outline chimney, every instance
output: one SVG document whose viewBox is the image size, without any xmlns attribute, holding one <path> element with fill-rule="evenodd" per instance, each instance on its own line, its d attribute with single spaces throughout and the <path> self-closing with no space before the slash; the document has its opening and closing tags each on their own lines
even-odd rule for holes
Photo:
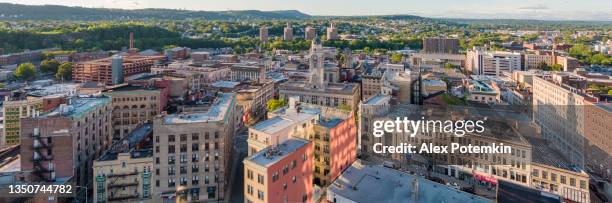
<svg viewBox="0 0 612 203">
<path fill-rule="evenodd" d="M 130 38 L 129 45 L 129 49 L 133 49 L 134 47 L 134 36 L 133 32 L 130 32 Z"/>
</svg>

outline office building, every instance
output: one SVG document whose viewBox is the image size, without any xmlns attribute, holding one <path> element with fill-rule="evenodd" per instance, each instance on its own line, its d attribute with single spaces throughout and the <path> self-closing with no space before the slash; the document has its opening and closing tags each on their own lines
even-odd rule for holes
<svg viewBox="0 0 612 203">
<path fill-rule="evenodd" d="M 313 175 L 312 166 L 313 168 L 312 142 L 294 137 L 283 142 L 273 145 L 261 150 L 244 160 L 244 192 L 245 202 L 253 203 L 276 202 L 305 202 L 310 203 L 315 201 L 313 198 L 313 184 L 312 186 Z"/>
<path fill-rule="evenodd" d="M 459 54 L 459 39 L 445 38 L 424 38 L 423 41 L 423 48 L 422 52 L 428 54 Z"/>
<path fill-rule="evenodd" d="M 266 74 L 265 66 L 258 65 L 242 64 L 236 64 L 231 66 L 230 71 L 231 69 L 230 76 L 231 80 L 234 81 L 251 81 L 257 83 L 263 83 L 265 79 L 266 75 L 265 72 Z"/>
<path fill-rule="evenodd" d="M 501 76 L 503 72 L 511 73 L 515 71 L 519 71 L 522 70 L 522 58 L 521 54 L 517 53 L 497 51 L 488 51 L 483 49 L 479 47 L 473 47 L 475 48 L 468 51 L 466 57 L 466 70 L 473 74 L 480 75 L 484 75 Z"/>
</svg>

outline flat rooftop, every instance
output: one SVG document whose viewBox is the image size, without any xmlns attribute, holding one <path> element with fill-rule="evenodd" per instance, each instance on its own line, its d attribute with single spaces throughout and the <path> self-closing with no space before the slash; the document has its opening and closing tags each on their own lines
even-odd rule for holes
<svg viewBox="0 0 612 203">
<path fill-rule="evenodd" d="M 560 155 L 561 153 L 550 147 L 550 143 L 543 139 L 537 138 L 527 138 L 532 146 L 532 162 L 533 162 L 558 168 L 579 173 L 584 171 L 576 165 L 571 163 L 571 162 Z"/>
<path fill-rule="evenodd" d="M 367 100 L 366 100 L 365 104 L 371 105 L 376 104 L 381 104 L 381 102 L 387 101 L 391 98 L 388 96 L 378 94 L 378 95 L 375 96 Z"/>
<path fill-rule="evenodd" d="M 27 90 L 27 94 L 31 96 L 42 97 L 51 95 L 72 96 L 76 94 L 76 90 L 79 86 L 80 85 L 75 83 L 72 83 L 68 84 L 55 84 L 48 86 L 38 86 L 40 85 L 33 86 L 26 88 Z"/>
<path fill-rule="evenodd" d="M 196 123 L 214 121 L 223 121 L 227 123 L 229 118 L 228 117 L 229 112 L 232 111 L 235 103 L 236 97 L 234 93 L 221 93 L 213 102 L 208 110 L 204 112 L 183 113 L 177 114 L 173 114 L 165 116 L 164 121 L 165 124 L 175 124 Z"/>
<path fill-rule="evenodd" d="M 223 88 L 234 88 L 240 84 L 240 82 L 226 81 L 220 80 L 222 81 L 217 81 L 211 84 L 212 87 Z"/>
<path fill-rule="evenodd" d="M 61 105 L 50 112 L 40 116 L 43 117 L 47 117 L 60 116 L 69 117 L 73 119 L 77 119 L 94 109 L 99 107 L 110 103 L 111 101 L 110 97 L 102 96 L 97 97 L 75 97 L 71 98 L 69 103 L 65 106 Z"/>
<path fill-rule="evenodd" d="M 250 128 L 269 134 L 273 134 L 298 123 L 300 123 L 306 120 L 314 119 L 318 115 L 314 112 L 308 112 L 288 113 L 284 108 L 283 111 L 274 111 L 278 114 L 272 118 L 258 123 Z"/>
<path fill-rule="evenodd" d="M 328 187 L 328 191 L 356 202 L 413 202 L 418 203 L 441 202 L 455 202 L 488 203 L 493 201 L 488 199 L 455 189 L 442 184 L 437 183 L 418 176 L 413 176 L 406 173 L 379 165 L 363 165 L 359 159 L 348 168 Z"/>
<path fill-rule="evenodd" d="M 358 87 L 356 83 L 329 83 L 327 84 L 325 89 L 320 88 L 314 89 L 309 86 L 307 82 L 301 81 L 291 81 L 280 84 L 280 89 L 298 89 L 302 91 L 317 92 L 324 92 L 331 91 L 344 94 L 352 94 L 354 89 Z"/>
<path fill-rule="evenodd" d="M 275 147 L 268 147 L 258 152 L 250 157 L 245 159 L 254 163 L 261 166 L 268 167 L 288 156 L 290 154 L 307 145 L 309 141 L 297 138 L 291 138 L 281 143 Z"/>
</svg>

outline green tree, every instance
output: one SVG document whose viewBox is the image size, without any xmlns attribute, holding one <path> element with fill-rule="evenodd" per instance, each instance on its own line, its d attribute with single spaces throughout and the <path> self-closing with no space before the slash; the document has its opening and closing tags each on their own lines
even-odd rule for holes
<svg viewBox="0 0 612 203">
<path fill-rule="evenodd" d="M 23 63 L 18 66 L 14 73 L 14 76 L 19 79 L 23 80 L 30 81 L 36 78 L 36 72 L 35 67 L 33 64 L 29 63 Z"/>
<path fill-rule="evenodd" d="M 59 62 L 53 59 L 46 59 L 48 60 L 44 60 L 41 62 L 40 69 L 42 72 L 51 73 L 55 74 L 56 73 L 58 68 L 60 64 Z"/>
<path fill-rule="evenodd" d="M 347 104 L 342 104 L 338 106 L 338 110 L 339 109 L 343 111 L 351 111 L 351 107 Z"/>
<path fill-rule="evenodd" d="M 285 102 L 284 98 L 279 98 L 281 99 L 272 99 L 268 101 L 267 106 L 268 111 L 273 111 L 281 107 L 285 106 L 286 102 Z"/>
<path fill-rule="evenodd" d="M 391 62 L 394 63 L 400 63 L 402 60 L 402 55 L 399 53 L 393 53 L 391 56 Z"/>
<path fill-rule="evenodd" d="M 445 63 L 444 68 L 447 69 L 453 69 L 457 67 L 451 63 Z"/>
<path fill-rule="evenodd" d="M 63 80 L 70 81 L 72 78 L 72 63 L 68 62 L 65 62 L 60 65 L 59 66 L 56 75 L 55 75 L 58 80 Z"/>
<path fill-rule="evenodd" d="M 560 64 L 555 64 L 550 67 L 552 71 L 561 71 L 563 70 L 563 66 Z"/>
<path fill-rule="evenodd" d="M 550 68 L 547 63 L 542 61 L 543 62 L 539 62 L 536 66 L 536 69 L 544 70 L 546 71 L 550 70 Z"/>
</svg>

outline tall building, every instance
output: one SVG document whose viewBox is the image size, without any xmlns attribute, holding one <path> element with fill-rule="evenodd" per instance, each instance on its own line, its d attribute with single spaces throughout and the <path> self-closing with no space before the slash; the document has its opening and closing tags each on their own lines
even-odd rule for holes
<svg viewBox="0 0 612 203">
<path fill-rule="evenodd" d="M 253 203 L 294 202 L 314 202 L 313 195 L 313 173 L 312 169 L 313 165 L 312 147 L 312 143 L 306 140 L 296 138 L 292 138 L 285 141 L 266 148 L 248 157 L 243 161 L 244 165 L 244 192 L 245 202 Z"/>
<path fill-rule="evenodd" d="M 305 37 L 304 35 L 305 40 L 312 40 L 317 36 L 316 33 L 316 28 L 314 28 L 310 26 L 309 26 L 305 28 Z"/>
<path fill-rule="evenodd" d="M 112 120 L 114 129 L 113 135 L 114 139 L 121 139 L 127 135 L 138 126 L 144 123 L 152 122 L 154 117 L 160 114 L 164 109 L 167 103 L 168 97 L 168 89 L 161 89 L 150 87 L 131 86 L 129 85 L 115 88 L 103 91 L 103 94 L 112 98 L 113 112 Z"/>
<path fill-rule="evenodd" d="M 10 101 L 8 100 L 4 101 L 3 106 L 4 117 L 3 124 L 3 135 L 1 138 L 0 149 L 19 144 L 20 142 L 21 119 L 24 118 L 31 117 L 34 111 L 41 111 L 43 108 L 43 99 L 41 98 L 30 97 L 25 100 Z"/>
<path fill-rule="evenodd" d="M 484 75 L 501 76 L 503 72 L 511 73 L 515 71 L 519 71 L 522 70 L 522 58 L 521 54 L 517 53 L 497 51 L 487 51 L 478 47 L 474 47 L 474 49 L 468 51 L 466 58 L 466 70 L 470 71 L 472 74 L 479 75 Z"/>
<path fill-rule="evenodd" d="M 445 38 L 424 38 L 423 41 L 423 48 L 422 52 L 430 54 L 459 54 L 459 39 Z"/>
<path fill-rule="evenodd" d="M 292 41 L 294 39 L 293 32 L 293 28 L 291 22 L 287 22 L 286 27 L 284 29 L 283 39 L 286 41 Z"/>
<path fill-rule="evenodd" d="M 262 25 L 259 30 L 259 33 L 260 41 L 264 43 L 267 43 L 269 39 L 268 33 L 268 29 L 267 26 L 263 25 Z"/>
<path fill-rule="evenodd" d="M 235 113 L 236 98 L 235 94 L 227 93 L 221 93 L 212 102 L 203 105 L 190 107 L 188 111 L 180 113 L 157 117 L 154 121 L 154 137 L 153 142 L 154 172 L 153 181 L 155 190 L 154 199 L 161 199 L 165 201 L 190 202 L 203 201 L 207 202 L 224 200 L 230 173 L 229 169 L 233 145 L 234 125 L 237 121 Z"/>
<path fill-rule="evenodd" d="M 330 27 L 328 27 L 326 31 L 327 31 L 327 40 L 335 40 L 339 39 L 338 30 L 335 26 L 334 22 L 330 22 Z"/>
<path fill-rule="evenodd" d="M 93 180 L 94 202 L 132 201 L 149 202 L 154 202 L 152 197 L 154 193 L 152 183 L 153 156 L 152 145 L 152 124 L 144 124 L 135 129 L 128 135 L 124 138 L 113 144 L 101 157 L 94 161 L 93 166 L 94 177 Z"/>
<path fill-rule="evenodd" d="M 75 185 L 84 186 L 88 185 L 93 178 L 92 166 L 94 160 L 101 156 L 111 143 L 112 135 L 111 113 L 112 109 L 110 97 L 95 97 L 71 98 L 68 103 L 61 105 L 57 108 L 47 113 L 42 114 L 36 113 L 34 117 L 22 119 L 21 140 L 21 167 L 23 171 L 32 171 L 34 178 L 46 182 L 71 179 Z"/>
</svg>

